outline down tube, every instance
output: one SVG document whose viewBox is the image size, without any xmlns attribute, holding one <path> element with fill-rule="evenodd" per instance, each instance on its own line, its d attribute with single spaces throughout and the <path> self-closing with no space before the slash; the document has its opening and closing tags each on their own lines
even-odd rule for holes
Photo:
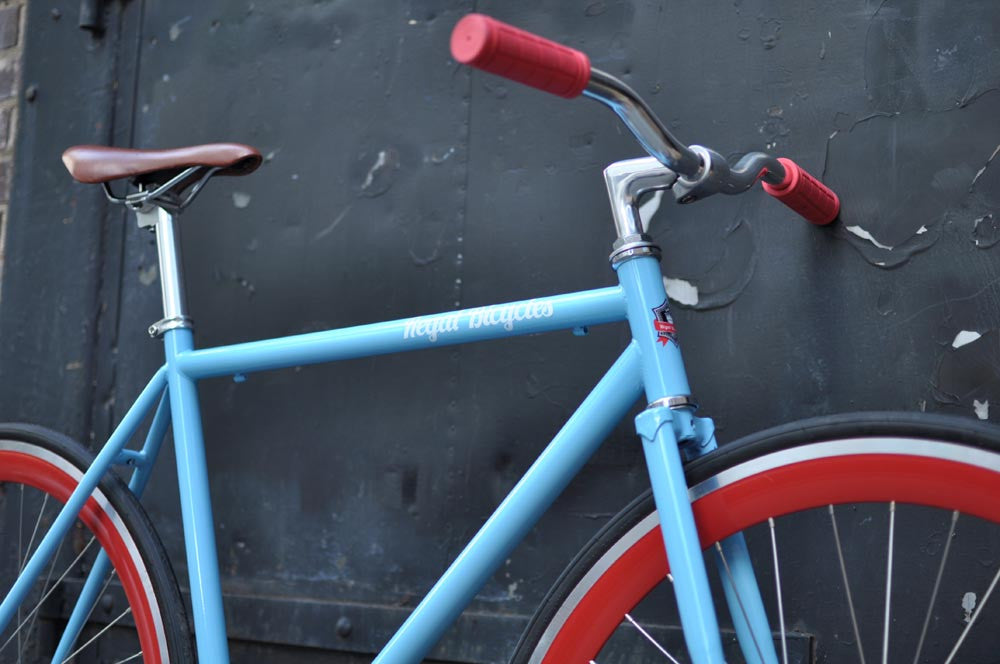
<svg viewBox="0 0 1000 664">
<path fill-rule="evenodd" d="M 571 480 L 642 394 L 642 384 L 639 353 L 636 343 L 632 342 L 525 474 L 394 636 L 375 660 L 376 664 L 396 664 L 418 662 L 423 659 L 474 596 Z"/>
</svg>

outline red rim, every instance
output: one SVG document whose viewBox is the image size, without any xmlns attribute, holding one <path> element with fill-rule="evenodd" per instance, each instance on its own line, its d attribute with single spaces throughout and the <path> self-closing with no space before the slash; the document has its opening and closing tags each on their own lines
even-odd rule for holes
<svg viewBox="0 0 1000 664">
<path fill-rule="evenodd" d="M 128 550 L 128 546 L 115 527 L 110 516 L 102 510 L 95 498 L 90 498 L 80 512 L 79 518 L 89 528 L 108 555 L 121 582 L 133 614 L 145 662 L 156 664 L 161 662 L 159 644 L 152 612 L 143 587 L 140 573 Z M 45 492 L 64 504 L 78 483 L 74 478 L 50 463 L 29 454 L 4 450 L 0 455 L 1 480 L 19 482 Z"/>
<path fill-rule="evenodd" d="M 894 501 L 956 510 L 1000 523 L 1000 486 L 995 472 L 961 463 L 932 458 L 885 454 L 820 458 L 784 466 L 748 477 L 716 490 L 695 502 L 693 506 L 703 547 L 773 517 L 831 504 Z M 668 569 L 659 529 L 655 528 L 638 540 L 613 563 L 585 594 L 564 623 L 543 660 L 545 664 L 589 661 L 595 657 L 628 611 L 665 578 Z"/>
</svg>

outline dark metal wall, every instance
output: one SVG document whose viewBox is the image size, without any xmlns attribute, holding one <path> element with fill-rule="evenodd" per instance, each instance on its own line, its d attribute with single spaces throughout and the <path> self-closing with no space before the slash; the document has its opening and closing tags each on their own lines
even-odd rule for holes
<svg viewBox="0 0 1000 664">
<path fill-rule="evenodd" d="M 681 138 L 726 152 L 765 149 L 792 156 L 842 194 L 842 219 L 832 229 L 813 229 L 760 192 L 681 208 L 663 200 L 650 202 L 693 388 L 725 440 L 792 419 L 847 410 L 892 409 L 994 414 L 1000 402 L 1000 217 L 1000 168 L 992 163 L 1000 145 L 1000 12 L 993 2 L 860 2 L 509 2 L 262 2 L 138 0 L 106 3 L 105 33 L 97 38 L 77 28 L 78 2 L 30 3 L 23 79 L 39 93 L 23 105 L 0 307 L 0 417 L 41 422 L 85 440 L 102 440 L 161 360 L 144 328 L 160 316 L 152 238 L 103 202 L 96 188 L 72 184 L 57 160 L 62 148 L 84 141 L 153 148 L 230 139 L 255 144 L 268 158 L 250 178 L 214 180 L 183 220 L 189 294 L 200 346 L 303 332 L 612 284 L 606 258 L 613 232 L 599 170 L 613 160 L 640 154 L 609 113 L 586 101 L 568 102 L 458 67 L 448 56 L 448 35 L 457 18 L 475 8 L 589 52 L 595 64 L 632 84 Z M 389 635 L 526 468 L 628 339 L 614 326 L 580 338 L 566 333 L 250 376 L 246 383 L 212 380 L 202 386 L 220 556 L 237 659 L 303 662 L 325 651 L 353 652 L 364 661 Z M 572 553 L 648 482 L 628 423 L 624 424 L 480 596 L 434 656 L 447 661 L 496 662 L 508 653 L 525 619 Z M 182 579 L 185 568 L 169 450 L 146 500 Z M 954 343 L 962 330 L 982 335 L 964 346 Z M 332 627 L 343 617 L 352 626 L 345 637 Z"/>
</svg>

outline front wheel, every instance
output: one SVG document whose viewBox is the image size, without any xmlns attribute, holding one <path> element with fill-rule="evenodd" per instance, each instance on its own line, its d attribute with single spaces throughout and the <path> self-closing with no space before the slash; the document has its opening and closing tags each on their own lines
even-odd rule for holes
<svg viewBox="0 0 1000 664">
<path fill-rule="evenodd" d="M 814 419 L 766 431 L 733 443 L 685 467 L 702 547 L 709 551 L 721 540 L 740 531 L 746 536 L 781 662 L 995 663 L 1000 646 L 1000 598 L 992 598 L 1000 573 L 1000 431 L 971 420 L 938 416 L 872 413 Z M 539 664 L 689 661 L 677 620 L 657 515 L 648 491 L 613 519 L 572 562 L 545 599 L 520 641 L 512 662 Z M 744 661 L 731 632 L 723 625 L 723 640 L 728 662 Z M 718 589 L 716 605 L 722 623 L 725 604 Z"/>
<path fill-rule="evenodd" d="M 61 644 L 60 662 L 143 662 L 160 664 L 194 662 L 186 612 L 171 567 L 148 518 L 133 495 L 119 478 L 110 474 L 99 483 L 41 575 L 8 624 L 0 632 L 0 662 L 50 662 Z M 19 573 L 89 465 L 92 457 L 75 442 L 48 430 L 28 425 L 0 425 L 0 598 L 4 598 Z M 110 561 L 110 572 L 94 579 L 96 601 L 80 606 L 80 630 L 66 630 L 85 582 L 101 555 Z"/>
</svg>

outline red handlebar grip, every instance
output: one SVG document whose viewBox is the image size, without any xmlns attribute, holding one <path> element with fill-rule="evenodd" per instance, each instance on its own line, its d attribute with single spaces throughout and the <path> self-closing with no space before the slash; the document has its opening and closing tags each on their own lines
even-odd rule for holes
<svg viewBox="0 0 1000 664">
<path fill-rule="evenodd" d="M 476 67 L 489 72 L 566 98 L 572 98 L 581 94 L 590 79 L 590 60 L 584 53 L 537 36 L 481 14 L 472 13 L 462 18 L 453 29 L 450 42 L 452 55 L 458 62 Z"/>
<path fill-rule="evenodd" d="M 795 211 L 807 220 L 816 225 L 827 225 L 839 215 L 840 203 L 838 196 L 831 190 L 791 160 L 786 158 L 779 158 L 786 172 L 783 182 L 778 185 L 772 185 L 766 182 L 762 183 L 765 191 Z"/>
</svg>

